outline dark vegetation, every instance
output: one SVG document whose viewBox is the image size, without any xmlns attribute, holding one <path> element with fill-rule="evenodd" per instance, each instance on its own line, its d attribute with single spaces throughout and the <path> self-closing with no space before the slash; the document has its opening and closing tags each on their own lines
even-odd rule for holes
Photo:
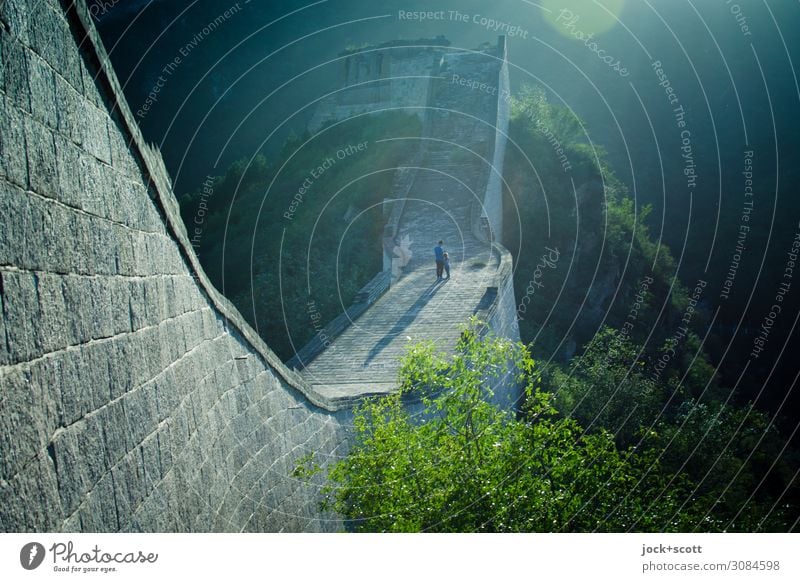
<svg viewBox="0 0 800 582">
<path fill-rule="evenodd" d="M 308 135 L 290 138 L 274 161 L 258 155 L 250 161 L 243 159 L 231 165 L 223 176 L 214 178 L 210 196 L 202 187 L 181 199 L 181 208 L 191 239 L 197 227 L 201 230 L 195 239 L 201 260 L 213 283 L 227 295 L 282 359 L 287 359 L 312 338 L 316 330 L 341 313 L 352 301 L 357 291 L 382 269 L 382 231 L 386 218 L 381 203 L 390 191 L 395 167 L 407 161 L 406 143 L 402 140 L 377 143 L 381 139 L 419 135 L 420 125 L 416 117 L 397 112 L 358 117 L 328 127 L 310 140 Z M 202 202 L 209 207 L 199 226 L 195 224 Z M 361 151 L 345 149 L 366 142 Z M 295 198 L 304 183 L 307 191 Z"/>
<path fill-rule="evenodd" d="M 521 335 L 531 348 L 494 338 L 482 340 L 468 329 L 454 357 L 443 356 L 427 343 L 412 349 L 399 372 L 403 390 L 424 394 L 425 420 L 410 415 L 401 395 L 365 403 L 355 414 L 356 444 L 349 457 L 330 468 L 325 506 L 348 517 L 354 530 L 375 531 L 789 531 L 796 527 L 798 491 L 793 479 L 800 460 L 769 414 L 735 398 L 731 387 L 723 386 L 705 350 L 708 316 L 703 285 L 688 289 L 676 279 L 676 262 L 667 247 L 655 245 L 644 223 L 648 209 L 636 209 L 602 157 L 581 140 L 580 122 L 568 112 L 547 102 L 542 93 L 530 90 L 516 103 L 510 134 L 522 151 L 509 150 L 506 169 L 510 193 L 517 197 L 521 225 L 507 234 L 518 270 L 515 279 L 517 299 L 531 297 L 520 313 Z M 518 416 L 486 404 L 490 383 L 512 363 L 528 396 Z M 564 172 L 562 152 L 569 158 L 570 172 Z M 529 348 L 543 363 L 535 366 Z M 535 160 L 536 178 L 526 159 Z"/>
</svg>

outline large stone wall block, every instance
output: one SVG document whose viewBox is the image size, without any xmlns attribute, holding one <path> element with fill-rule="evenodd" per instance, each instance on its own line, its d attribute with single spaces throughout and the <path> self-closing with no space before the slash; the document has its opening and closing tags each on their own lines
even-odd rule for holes
<svg viewBox="0 0 800 582">
<path fill-rule="evenodd" d="M 170 433 L 168 423 L 166 422 L 159 425 L 159 428 L 156 434 L 161 469 L 165 479 L 168 477 L 173 465 L 173 452 L 170 440 Z"/>
<path fill-rule="evenodd" d="M 80 86 L 75 85 L 76 90 L 80 88 L 87 103 L 99 108 L 105 107 L 104 100 L 101 93 L 101 88 L 100 73 L 93 66 L 91 70 L 84 59 L 80 59 L 78 64 L 80 69 L 81 81 Z"/>
<path fill-rule="evenodd" d="M 84 119 L 86 136 L 84 146 L 89 153 L 99 160 L 109 165 L 111 161 L 110 142 L 108 135 L 107 116 L 106 112 L 90 105 L 84 108 Z"/>
<path fill-rule="evenodd" d="M 39 299 L 40 315 L 40 322 L 44 329 L 43 336 L 43 351 L 47 353 L 67 347 L 69 343 L 69 337 L 67 330 L 69 326 L 67 321 L 70 314 L 65 301 L 63 291 L 63 277 L 59 275 L 54 275 L 47 273 L 41 273 L 37 279 L 37 290 Z"/>
<path fill-rule="evenodd" d="M 36 390 L 32 389 L 28 375 L 18 368 L 11 368 L 0 372 L 0 382 L 2 386 L 2 407 L 0 407 L 0 450 L 4 451 L 0 459 L 0 479 L 8 480 L 30 463 L 46 445 L 47 431 L 48 426 L 44 406 L 36 400 Z"/>
<path fill-rule="evenodd" d="M 88 191 L 84 179 L 84 173 L 81 168 L 83 154 L 81 149 L 71 141 L 60 131 L 55 137 L 57 174 L 58 178 L 58 197 L 64 204 L 73 208 L 81 208 Z"/>
<path fill-rule="evenodd" d="M 93 411 L 101 408 L 108 403 L 111 395 L 111 386 L 115 380 L 110 372 L 108 364 L 113 349 L 111 341 L 103 341 L 89 344 L 84 349 L 84 356 L 82 360 L 82 367 L 80 372 L 84 381 L 84 390 L 85 398 L 90 402 L 89 409 Z"/>
<path fill-rule="evenodd" d="M 81 162 L 79 167 L 72 170 L 81 172 L 84 184 L 85 192 L 81 200 L 81 207 L 88 213 L 100 217 L 108 217 L 107 199 L 112 198 L 115 193 L 115 188 L 113 180 L 107 167 L 91 155 L 87 154 L 81 156 Z"/>
<path fill-rule="evenodd" d="M 92 339 L 108 338 L 115 335 L 113 300 L 113 295 L 112 288 L 115 284 L 107 277 L 93 277 L 89 279 L 92 305 L 92 324 L 91 335 Z"/>
<path fill-rule="evenodd" d="M 49 446 L 49 451 L 55 465 L 58 482 L 60 499 L 64 515 L 69 516 L 73 514 L 80 504 L 91 485 L 86 476 L 86 468 L 84 461 L 83 452 L 79 448 L 74 430 L 64 429 L 54 437 Z"/>
<path fill-rule="evenodd" d="M 3 227 L 0 231 L 0 265 L 22 265 L 24 249 L 21 243 L 25 241 L 25 224 L 29 217 L 30 212 L 27 197 L 21 190 L 5 182 L 0 179 L 0 216 L 3 216 L 4 222 Z"/>
<path fill-rule="evenodd" d="M 91 283 L 88 277 L 80 276 L 62 277 L 62 286 L 64 302 L 69 312 L 67 331 L 70 345 L 84 344 L 92 339 L 92 320 L 93 314 L 91 292 Z"/>
<path fill-rule="evenodd" d="M 129 439 L 134 443 L 140 443 L 157 428 L 158 420 L 156 397 L 156 389 L 154 383 L 149 383 L 128 394 L 123 398 L 123 402 L 127 424 L 130 428 Z"/>
<path fill-rule="evenodd" d="M 161 481 L 165 473 L 161 465 L 158 437 L 158 432 L 156 430 L 142 442 L 142 454 L 144 461 L 144 467 L 147 477 L 147 483 L 157 483 Z"/>
<path fill-rule="evenodd" d="M 80 455 L 80 460 L 86 481 L 90 489 L 94 487 L 108 471 L 110 467 L 107 463 L 105 440 L 103 431 L 102 418 L 96 414 L 92 414 L 69 428 L 74 432 L 76 445 Z"/>
<path fill-rule="evenodd" d="M 30 83 L 29 79 L 28 62 L 26 55 L 27 49 L 8 34 L 0 31 L 0 41 L 2 48 L 4 70 L 3 79 L 3 89 L 6 95 L 16 107 L 25 112 L 31 112 Z"/>
<path fill-rule="evenodd" d="M 38 300 L 36 289 L 36 277 L 33 273 L 5 271 L 3 275 L 3 304 L 4 314 L 7 322 L 16 322 L 6 327 L 7 339 L 10 358 L 12 362 L 28 361 L 41 355 L 41 347 L 43 342 Z"/>
<path fill-rule="evenodd" d="M 4 178 L 26 190 L 28 186 L 28 172 L 27 151 L 25 139 L 25 130 L 24 115 L 16 109 L 10 99 L 2 97 L 0 104 L 3 108 L 3 115 L 0 115 L 0 178 Z"/>
<path fill-rule="evenodd" d="M 127 425 L 127 418 L 125 415 L 125 409 L 122 400 L 115 400 L 96 412 L 100 419 L 100 423 L 103 428 L 103 437 L 105 444 L 104 450 L 106 457 L 108 466 L 112 467 L 118 464 L 133 447 L 128 434 Z"/>
<path fill-rule="evenodd" d="M 33 52 L 27 52 L 28 62 L 31 109 L 32 116 L 38 121 L 53 129 L 57 128 L 57 110 L 55 76 L 53 71 L 43 59 Z"/>
<path fill-rule="evenodd" d="M 0 14 L 2 14 L 3 21 L 11 35 L 15 36 L 15 39 L 24 43 L 29 43 L 29 37 L 28 32 L 29 24 L 30 2 L 36 0 L 5 0 L 0 6 Z"/>
<path fill-rule="evenodd" d="M 34 459 L 17 475 L 9 479 L 0 479 L 0 531 L 13 532 L 28 532 L 53 531 L 62 527 L 63 513 L 58 493 L 58 487 L 51 459 L 44 451 Z"/>
<path fill-rule="evenodd" d="M 60 134 L 65 138 L 78 145 L 82 145 L 84 141 L 84 126 L 82 122 L 81 115 L 84 103 L 84 98 L 75 87 L 60 75 L 56 73 L 54 77 L 55 85 L 55 95 L 57 110 L 57 128 Z"/>
<path fill-rule="evenodd" d="M 58 193 L 58 184 L 56 164 L 54 133 L 44 125 L 30 117 L 25 117 L 25 140 L 27 148 L 28 172 L 31 190 L 41 195 L 56 199 Z"/>
<path fill-rule="evenodd" d="M 114 499 L 113 477 L 109 471 L 95 485 L 80 508 L 79 512 L 81 527 L 81 531 L 102 533 L 109 532 L 116 532 L 119 528 L 116 506 Z"/>
<path fill-rule="evenodd" d="M 288 475 L 299 455 L 318 443 L 335 450 L 337 429 L 325 426 L 329 416 L 307 405 L 267 363 L 274 356 L 246 338 L 252 332 L 231 304 L 210 287 L 206 275 L 190 270 L 195 262 L 160 153 L 144 142 L 122 94 L 84 4 L 75 12 L 72 2 L 1 0 L 0 55 L 0 214 L 5 219 L 0 235 L 0 527 L 4 531 L 212 531 L 321 529 L 308 519 L 317 515 L 316 494 L 299 488 Z"/>
<path fill-rule="evenodd" d="M 128 281 L 119 277 L 111 277 L 106 279 L 110 293 L 110 304 L 112 311 L 112 315 L 114 335 L 117 335 L 131 331 L 131 325 L 129 305 L 130 297 Z M 118 256 L 119 250 L 117 247 L 116 253 Z"/>
<path fill-rule="evenodd" d="M 77 48 L 72 40 L 70 31 L 62 13 L 55 10 L 48 2 L 32 0 L 29 6 L 29 16 L 31 25 L 29 31 L 31 48 L 40 56 L 54 69 L 61 72 L 69 81 L 77 76 Z"/>
</svg>

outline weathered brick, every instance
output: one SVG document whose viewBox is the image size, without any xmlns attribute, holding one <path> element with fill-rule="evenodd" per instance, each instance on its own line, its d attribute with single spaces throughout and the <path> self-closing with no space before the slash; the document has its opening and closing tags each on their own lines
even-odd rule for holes
<svg viewBox="0 0 800 582">
<path fill-rule="evenodd" d="M 46 453 L 41 453 L 19 473 L 11 479 L 0 479 L 0 530 L 7 532 L 32 532 L 53 531 L 62 528 L 63 512 L 58 493 L 58 487 L 52 462 Z"/>
<path fill-rule="evenodd" d="M 15 108 L 10 100 L 4 97 L 0 103 L 3 108 L 3 115 L 0 115 L 0 178 L 4 178 L 26 190 L 28 186 L 28 168 L 26 151 L 25 130 L 24 116 Z"/>
<path fill-rule="evenodd" d="M 62 279 L 64 302 L 70 306 L 68 324 L 66 328 L 70 345 L 84 344 L 92 339 L 92 310 L 91 285 L 87 277 L 68 277 Z"/>
<path fill-rule="evenodd" d="M 79 64 L 81 72 L 83 93 L 88 102 L 96 107 L 104 107 L 104 102 L 101 91 L 101 83 L 99 79 L 99 74 L 94 68 L 90 69 L 87 65 L 84 60 L 80 60 Z"/>
<path fill-rule="evenodd" d="M 102 163 L 89 154 L 84 153 L 80 156 L 79 165 L 75 170 L 81 173 L 84 191 L 80 201 L 80 207 L 87 212 L 96 216 L 105 216 L 104 195 L 104 187 L 105 189 L 104 177 L 105 169 Z"/>
<path fill-rule="evenodd" d="M 3 276 L 4 295 L 3 304 L 6 320 L 16 324 L 6 326 L 8 346 L 11 362 L 17 362 L 30 360 L 41 354 L 42 338 L 42 330 L 39 324 L 40 318 L 39 304 L 36 289 L 36 283 L 34 274 L 22 272 L 5 272 Z"/>
<path fill-rule="evenodd" d="M 28 156 L 28 172 L 31 190 L 41 195 L 56 198 L 58 190 L 54 134 L 49 128 L 31 118 L 25 118 L 25 139 Z"/>
<path fill-rule="evenodd" d="M 29 30 L 29 41 L 31 48 L 55 69 L 61 70 L 58 54 L 63 44 L 58 42 L 58 22 L 59 16 L 51 6 L 42 1 L 31 1 L 29 8 L 29 17 L 32 25 Z M 68 50 L 66 46 L 62 50 Z"/>
<path fill-rule="evenodd" d="M 52 70 L 42 58 L 32 52 L 27 52 L 28 62 L 31 109 L 32 116 L 40 122 L 51 128 L 56 128 L 58 118 L 56 97 L 55 76 Z"/>
<path fill-rule="evenodd" d="M 83 173 L 81 169 L 81 149 L 60 133 L 55 135 L 56 158 L 58 181 L 58 191 L 59 199 L 65 204 L 74 208 L 81 208 L 83 199 L 86 195 L 87 190 L 83 178 Z"/>
<path fill-rule="evenodd" d="M 50 444 L 51 455 L 54 461 L 57 476 L 62 509 L 65 515 L 72 515 L 80 504 L 90 485 L 85 473 L 84 452 L 80 450 L 76 439 L 75 430 L 65 429 L 54 437 Z"/>
<path fill-rule="evenodd" d="M 80 453 L 81 466 L 87 486 L 90 490 L 97 484 L 110 468 L 107 464 L 107 459 L 105 453 L 105 441 L 100 416 L 92 414 L 69 429 L 74 433 L 77 449 Z"/>
<path fill-rule="evenodd" d="M 4 24 L 8 26 L 9 33 L 14 36 L 17 41 L 27 43 L 29 39 L 29 24 L 30 2 L 36 0 L 5 0 L 0 6 L 0 14 L 2 14 Z"/>
<path fill-rule="evenodd" d="M 3 63 L 4 67 L 3 86 L 4 91 L 14 105 L 24 112 L 31 112 L 28 60 L 26 56 L 27 49 L 12 37 L 4 34 L 0 34 L 0 42 L 3 46 L 2 51 L 4 59 Z"/>
<path fill-rule="evenodd" d="M 308 420 L 309 409 L 286 412 L 294 400 L 258 357 L 232 359 L 253 352 L 209 302 L 208 294 L 192 279 L 179 246 L 166 229 L 161 213 L 179 216 L 177 202 L 168 194 L 156 196 L 155 184 L 144 184 L 133 147 L 92 78 L 94 52 L 87 37 L 82 59 L 57 0 L 40 0 L 35 7 L 20 0 L 7 0 L 0 7 L 11 33 L 0 32 L 2 107 L 0 130 L 0 265 L 10 265 L 0 272 L 0 446 L 0 530 L 132 531 L 307 527 L 280 514 L 288 509 L 309 516 L 315 501 L 286 480 L 302 444 L 335 448 L 343 437 Z M 159 154 L 148 149 L 143 155 L 154 165 L 159 187 L 171 188 Z"/>
<path fill-rule="evenodd" d="M 42 327 L 46 330 L 43 334 L 43 351 L 47 353 L 64 348 L 68 345 L 67 320 L 71 312 L 64 300 L 62 276 L 43 273 L 38 278 L 37 292 L 38 292 L 40 319 Z"/>
<path fill-rule="evenodd" d="M 79 513 L 82 532 L 116 532 L 119 528 L 114 500 L 113 478 L 110 472 L 104 475 L 89 494 L 81 507 Z"/>
<path fill-rule="evenodd" d="M 84 119 L 85 139 L 83 144 L 87 151 L 96 158 L 108 164 L 111 162 L 110 145 L 108 134 L 107 121 L 107 114 L 103 111 L 92 106 L 87 106 L 83 108 Z"/>
<path fill-rule="evenodd" d="M 105 444 L 104 452 L 106 456 L 106 462 L 107 466 L 112 467 L 119 463 L 122 458 L 126 455 L 131 448 L 128 443 L 128 434 L 126 426 L 126 419 L 123 404 L 121 400 L 117 400 L 104 407 L 96 413 L 103 429 L 103 436 Z"/>
<path fill-rule="evenodd" d="M 84 104 L 82 95 L 68 82 L 61 75 L 55 74 L 55 95 L 57 106 L 57 126 L 60 133 L 66 138 L 79 145 L 83 144 L 84 134 L 81 112 Z"/>
</svg>

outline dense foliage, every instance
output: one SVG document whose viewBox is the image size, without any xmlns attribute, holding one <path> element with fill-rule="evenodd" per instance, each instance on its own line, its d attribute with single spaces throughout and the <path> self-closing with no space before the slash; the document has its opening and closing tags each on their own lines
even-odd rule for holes
<svg viewBox="0 0 800 582">
<path fill-rule="evenodd" d="M 510 200 L 523 199 L 531 204 L 519 204 L 520 223 L 509 231 L 518 269 L 514 280 L 518 298 L 534 294 L 520 314 L 520 333 L 538 357 L 550 361 L 544 372 L 544 387 L 553 394 L 556 407 L 566 417 L 575 419 L 589 431 L 611 431 L 619 447 L 639 447 L 649 441 L 667 474 L 690 476 L 697 499 L 691 503 L 704 514 L 719 519 L 723 528 L 748 531 L 749 526 L 784 531 L 794 526 L 800 492 L 793 481 L 800 459 L 777 429 L 775 420 L 722 384 L 708 354 L 707 344 L 715 340 L 708 327 L 710 283 L 700 280 L 686 288 L 678 279 L 678 266 L 668 247 L 655 243 L 646 224 L 650 208 L 637 208 L 604 160 L 603 151 L 588 145 L 588 137 L 580 121 L 565 108 L 550 103 L 541 90 L 528 89 L 515 101 L 510 133 L 514 141 L 506 168 Z M 562 261 L 542 270 L 539 248 L 559 248 Z M 565 152 L 571 166 L 565 171 L 555 145 Z M 536 174 L 531 172 L 528 160 L 535 160 Z"/>
<path fill-rule="evenodd" d="M 366 403 L 355 413 L 356 444 L 348 458 L 330 468 L 326 506 L 348 517 L 356 530 L 374 531 L 788 531 L 796 526 L 798 490 L 793 478 L 800 461 L 771 418 L 748 403 L 737 402 L 720 380 L 705 350 L 708 316 L 702 286 L 688 289 L 677 279 L 677 266 L 668 247 L 654 243 L 646 223 L 649 207 L 637 208 L 605 162 L 602 151 L 588 144 L 580 121 L 567 110 L 549 103 L 541 91 L 530 89 L 514 102 L 507 164 L 506 239 L 516 262 L 515 284 L 519 310 L 521 336 L 529 348 L 498 339 L 483 341 L 467 331 L 452 358 L 436 353 L 432 345 L 417 345 L 404 360 L 399 379 L 404 394 Z M 489 405 L 492 381 L 514 369 L 527 397 L 519 415 Z M 528 348 L 549 361 L 540 374 L 536 372 Z M 422 410 L 412 415 L 407 394 L 422 395 Z"/>
<path fill-rule="evenodd" d="M 280 356 L 287 360 L 314 335 L 315 331 L 342 312 L 351 303 L 358 290 L 382 269 L 382 231 L 386 217 L 381 203 L 391 190 L 395 168 L 408 160 L 408 145 L 404 139 L 380 141 L 384 138 L 400 138 L 418 135 L 420 128 L 418 118 L 398 111 L 358 117 L 326 127 L 312 138 L 307 135 L 288 140 L 279 156 L 272 162 L 258 154 L 251 160 L 240 160 L 229 167 L 224 175 L 180 200 L 183 216 L 204 267 L 216 286 L 226 294 Z"/>
<path fill-rule="evenodd" d="M 726 467 L 710 479 L 697 480 L 698 467 L 681 472 L 673 465 L 692 459 L 691 440 L 703 434 L 709 422 L 717 427 L 709 440 L 725 440 L 733 432 L 713 420 L 710 410 L 694 408 L 692 425 L 683 431 L 668 423 L 663 435 L 652 429 L 643 433 L 636 445 L 618 446 L 612 433 L 598 425 L 588 432 L 579 422 L 560 413 L 554 406 L 554 396 L 541 388 L 540 375 L 525 345 L 499 338 L 478 336 L 471 327 L 464 332 L 454 355 L 438 354 L 432 344 L 420 343 L 411 349 L 400 367 L 401 393 L 364 402 L 354 413 L 355 444 L 346 458 L 329 468 L 324 507 L 344 515 L 354 530 L 408 532 L 420 531 L 497 532 L 604 531 L 704 531 L 774 529 L 785 531 L 791 526 L 788 508 L 745 502 L 744 493 L 722 488 L 733 467 Z M 525 404 L 517 414 L 491 404 L 492 386 L 514 369 L 514 381 L 525 390 Z M 716 454 L 714 446 L 711 460 L 704 451 L 696 462 L 707 468 L 713 463 L 730 464 L 737 452 Z M 310 475 L 320 469 L 307 457 L 296 475 Z M 765 434 L 755 422 L 741 436 Z M 422 411 L 409 404 L 409 395 L 422 397 Z M 720 421 L 735 420 L 726 412 Z M 676 436 L 681 439 L 667 455 Z"/>
<path fill-rule="evenodd" d="M 498 338 L 480 338 L 472 330 L 466 330 L 453 357 L 437 354 L 431 344 L 416 345 L 403 362 L 400 375 L 406 390 L 425 390 L 423 414 L 416 416 L 409 412 L 402 394 L 367 402 L 356 411 L 354 426 L 356 442 L 350 455 L 330 470 L 327 507 L 348 517 L 356 529 L 368 531 L 599 531 L 655 530 L 682 531 L 700 522 L 687 478 L 678 478 L 669 484 L 652 447 L 618 449 L 610 432 L 600 430 L 587 434 L 575 420 L 558 415 L 550 395 L 540 389 L 539 375 L 525 346 Z M 505 374 L 510 365 L 527 394 L 525 406 L 519 416 L 489 404 L 492 383 Z"/>
</svg>

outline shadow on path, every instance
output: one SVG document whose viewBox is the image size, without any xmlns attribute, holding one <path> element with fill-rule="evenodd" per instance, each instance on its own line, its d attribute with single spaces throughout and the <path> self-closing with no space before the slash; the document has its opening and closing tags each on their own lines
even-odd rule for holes
<svg viewBox="0 0 800 582">
<path fill-rule="evenodd" d="M 447 281 L 446 279 L 435 282 L 429 286 L 407 311 L 403 314 L 389 331 L 372 347 L 365 360 L 363 366 L 368 366 L 391 342 L 396 337 L 412 324 L 416 318 L 425 306 L 435 295 Z"/>
</svg>

